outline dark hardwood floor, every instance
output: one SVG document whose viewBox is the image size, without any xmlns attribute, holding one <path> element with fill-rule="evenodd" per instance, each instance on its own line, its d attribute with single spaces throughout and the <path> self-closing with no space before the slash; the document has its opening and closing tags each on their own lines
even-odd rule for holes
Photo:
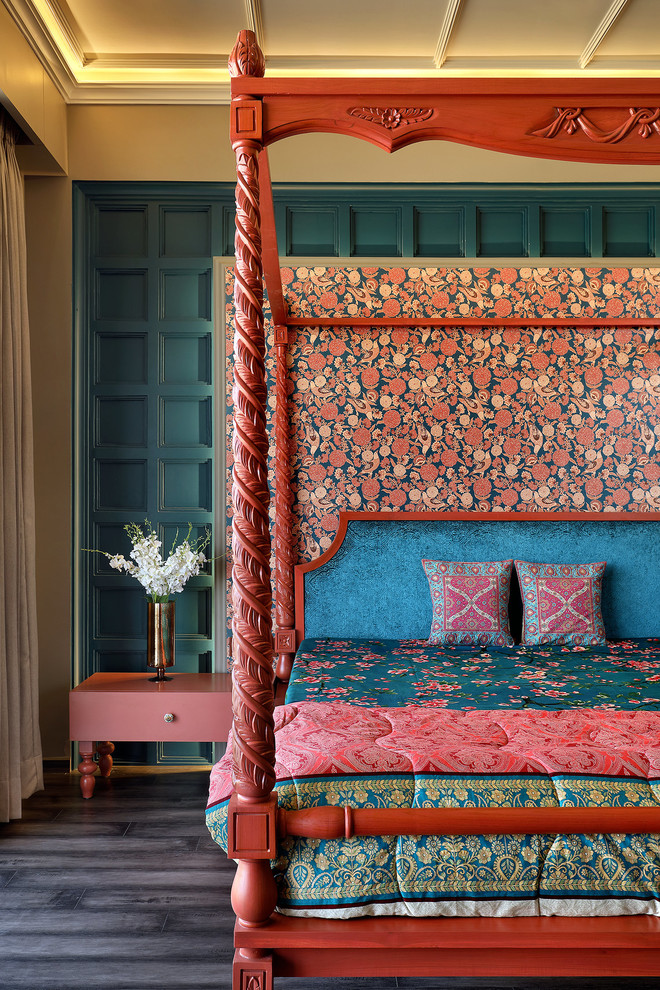
<svg viewBox="0 0 660 990">
<path fill-rule="evenodd" d="M 99 780 L 92 800 L 81 799 L 77 777 L 61 772 L 48 772 L 45 789 L 24 803 L 24 818 L 0 827 L 0 990 L 175 990 L 230 990 L 233 918 L 229 898 L 234 866 L 211 840 L 203 821 L 208 777 L 205 772 L 124 774 L 118 769 L 109 780 Z M 429 988 L 436 990 L 506 990 L 660 990 L 660 980 L 467 980 L 394 978 L 313 981 L 310 990 L 381 990 Z M 306 990 L 307 981 L 277 979 L 276 990 Z"/>
</svg>

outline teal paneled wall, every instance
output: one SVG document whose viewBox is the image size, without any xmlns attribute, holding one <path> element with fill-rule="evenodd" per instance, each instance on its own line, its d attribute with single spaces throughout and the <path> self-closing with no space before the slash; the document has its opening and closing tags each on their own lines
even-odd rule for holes
<svg viewBox="0 0 660 990">
<path fill-rule="evenodd" d="M 194 537 L 213 524 L 215 428 L 213 385 L 212 259 L 227 250 L 222 237 L 226 212 L 233 216 L 233 202 L 228 189 L 223 203 L 205 190 L 159 187 L 83 185 L 76 192 L 76 394 L 77 470 L 75 488 L 77 545 L 125 553 L 131 552 L 124 523 L 150 521 L 158 531 L 165 553 L 194 526 Z M 96 671 L 143 671 L 147 677 L 145 592 L 135 580 L 110 569 L 104 556 L 82 554 L 76 590 L 77 681 Z M 213 669 L 213 580 L 210 567 L 177 596 L 176 671 L 208 671 Z M 120 760 L 168 764 L 207 763 L 213 755 L 207 744 L 125 744 L 117 747 Z"/>
<path fill-rule="evenodd" d="M 538 185 L 385 185 L 280 185 L 273 188 L 281 256 L 446 258 L 546 257 L 550 258 L 655 257 L 657 220 L 660 203 L 660 187 L 653 185 L 599 185 L 584 184 L 544 186 Z"/>
<path fill-rule="evenodd" d="M 212 258 L 234 254 L 234 188 L 232 184 L 80 183 L 75 189 L 75 295 L 76 323 L 75 370 L 75 602 L 76 681 L 98 670 L 145 670 L 145 598 L 136 582 L 111 570 L 103 557 L 79 553 L 81 545 L 128 553 L 123 524 L 151 519 L 168 548 L 191 521 L 197 535 L 212 523 L 215 503 L 216 452 L 225 450 L 219 431 L 224 418 L 214 406 Z M 440 185 L 275 185 L 274 194 L 281 258 L 312 257 L 437 259 L 656 257 L 660 185 L 574 185 L 570 186 Z M 213 579 L 210 571 L 192 581 L 177 604 L 177 670 L 210 670 L 213 665 Z M 171 763 L 206 761 L 209 748 L 183 745 L 171 747 L 124 747 L 124 759 Z"/>
</svg>

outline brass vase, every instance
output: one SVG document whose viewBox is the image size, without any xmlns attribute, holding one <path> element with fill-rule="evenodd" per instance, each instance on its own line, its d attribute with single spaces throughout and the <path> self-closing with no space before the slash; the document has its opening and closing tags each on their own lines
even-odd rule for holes
<svg viewBox="0 0 660 990">
<path fill-rule="evenodd" d="M 156 669 L 156 675 L 149 680 L 157 681 L 172 680 L 165 675 L 165 668 L 173 666 L 175 655 L 175 601 L 171 601 L 163 603 L 148 602 L 147 660 L 148 666 Z"/>
</svg>

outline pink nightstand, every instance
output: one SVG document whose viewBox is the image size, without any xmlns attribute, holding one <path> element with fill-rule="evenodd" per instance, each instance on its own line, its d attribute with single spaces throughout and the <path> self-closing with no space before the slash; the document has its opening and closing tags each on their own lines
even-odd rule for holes
<svg viewBox="0 0 660 990">
<path fill-rule="evenodd" d="M 170 741 L 213 742 L 225 740 L 232 723 L 231 675 L 226 673 L 172 673 L 172 680 L 161 682 L 150 681 L 146 673 L 96 673 L 70 691 L 70 738 L 79 744 L 81 760 L 80 767 L 82 797 L 91 798 L 94 790 L 94 774 L 98 768 L 102 776 L 108 776 L 112 769 L 113 742 L 105 741 L 96 744 L 95 740 L 136 741 Z M 95 751 L 99 754 L 98 765 L 93 759 Z"/>
</svg>

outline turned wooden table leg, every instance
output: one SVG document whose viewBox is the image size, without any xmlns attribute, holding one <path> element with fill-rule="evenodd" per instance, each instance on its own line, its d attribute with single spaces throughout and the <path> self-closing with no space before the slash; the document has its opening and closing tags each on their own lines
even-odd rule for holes
<svg viewBox="0 0 660 990">
<path fill-rule="evenodd" d="M 104 777 L 108 777 L 112 771 L 113 765 L 113 760 L 112 755 L 115 749 L 114 744 L 110 741 L 105 741 L 97 743 L 98 760 L 98 764 L 100 775 Z"/>
<path fill-rule="evenodd" d="M 93 758 L 95 751 L 95 744 L 90 741 L 79 742 L 79 748 L 81 760 L 78 769 L 81 775 L 80 782 L 80 787 L 83 798 L 91 798 L 93 794 L 95 785 L 94 775 L 98 768 L 96 763 Z"/>
</svg>

